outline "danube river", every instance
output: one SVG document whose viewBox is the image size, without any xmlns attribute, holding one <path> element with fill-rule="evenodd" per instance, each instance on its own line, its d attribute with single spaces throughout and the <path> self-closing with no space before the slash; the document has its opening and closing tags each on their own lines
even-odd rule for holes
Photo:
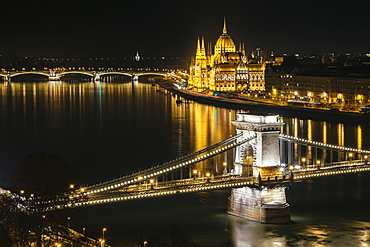
<svg viewBox="0 0 370 247">
<path fill-rule="evenodd" d="M 116 82 L 112 81 L 96 83 L 87 81 L 51 82 L 16 82 L 0 84 L 0 170 L 0 187 L 9 187 L 16 167 L 21 163 L 24 156 L 36 152 L 44 152 L 58 155 L 72 169 L 73 179 L 66 182 L 84 186 L 117 177 L 205 147 L 234 135 L 236 131 L 230 121 L 235 119 L 236 111 L 190 102 L 176 104 L 176 100 L 170 93 L 146 83 Z M 258 246 L 370 246 L 370 173 L 312 180 L 294 184 L 287 190 L 287 199 L 291 206 L 292 223 L 282 225 L 261 224 L 225 214 L 230 190 L 223 190 L 149 199 L 73 209 L 62 213 L 66 220 L 62 224 L 67 224 L 68 216 L 70 226 L 81 232 L 84 227 L 87 235 L 97 238 L 101 237 L 103 228 L 107 228 L 105 235 L 111 246 L 137 246 L 146 241 L 150 244 L 167 242 L 171 246 L 196 246 L 189 243 L 195 243 L 199 246 L 235 246 L 239 247 Z M 354 125 L 281 117 L 285 125 L 282 129 L 283 133 L 319 141 L 370 150 L 370 125 Z M 232 152 L 200 165 L 221 169 L 221 163 L 226 160 L 230 171 L 232 163 Z"/>
</svg>

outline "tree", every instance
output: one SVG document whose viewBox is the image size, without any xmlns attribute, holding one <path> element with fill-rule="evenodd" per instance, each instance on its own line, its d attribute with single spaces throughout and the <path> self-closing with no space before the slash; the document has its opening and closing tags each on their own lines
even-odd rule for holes
<svg viewBox="0 0 370 247">
<path fill-rule="evenodd" d="M 49 155 L 42 152 L 31 154 L 25 156 L 21 165 L 18 167 L 15 180 L 15 187 L 16 191 L 24 190 L 27 195 L 33 194 L 38 197 L 49 196 L 59 194 L 65 192 L 68 188 L 68 184 L 70 180 L 70 172 L 69 168 L 58 156 L 54 155 Z"/>
</svg>

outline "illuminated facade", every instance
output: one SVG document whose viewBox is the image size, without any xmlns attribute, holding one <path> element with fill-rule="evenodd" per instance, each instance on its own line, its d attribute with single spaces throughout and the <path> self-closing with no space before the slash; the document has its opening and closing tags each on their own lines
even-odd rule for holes
<svg viewBox="0 0 370 247">
<path fill-rule="evenodd" d="M 198 39 L 196 52 L 196 56 L 192 61 L 190 67 L 190 76 L 188 82 L 188 87 L 200 91 L 208 90 L 213 91 L 238 92 L 258 92 L 265 91 L 265 63 L 263 59 L 260 59 L 253 55 L 251 60 L 246 56 L 245 52 L 244 45 L 240 44 L 239 48 L 237 49 L 231 37 L 227 32 L 226 21 L 224 21 L 223 31 L 216 43 L 213 50 L 210 45 L 206 51 L 204 42 L 204 38 Z"/>
</svg>

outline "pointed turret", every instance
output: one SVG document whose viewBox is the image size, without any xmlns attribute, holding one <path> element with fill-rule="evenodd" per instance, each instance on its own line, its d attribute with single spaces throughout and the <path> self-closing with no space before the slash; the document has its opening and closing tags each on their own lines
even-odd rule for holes
<svg viewBox="0 0 370 247">
<path fill-rule="evenodd" d="M 210 41 L 208 44 L 207 52 L 208 50 L 207 54 L 208 56 L 212 56 L 213 55 L 212 48 L 212 44 Z"/>
<path fill-rule="evenodd" d="M 244 43 L 241 43 L 241 51 L 239 52 L 241 52 L 244 57 L 245 55 L 245 50 Z"/>
<path fill-rule="evenodd" d="M 201 54 L 202 56 L 206 56 L 206 54 L 204 42 L 204 37 L 202 37 L 201 50 Z"/>
<path fill-rule="evenodd" d="M 200 38 L 198 37 L 197 43 L 196 56 L 200 56 L 201 54 L 201 53 Z"/>
</svg>

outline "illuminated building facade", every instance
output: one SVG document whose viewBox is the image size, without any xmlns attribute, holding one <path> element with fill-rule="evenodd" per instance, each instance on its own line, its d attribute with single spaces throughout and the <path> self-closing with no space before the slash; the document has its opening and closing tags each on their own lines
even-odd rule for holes
<svg viewBox="0 0 370 247">
<path fill-rule="evenodd" d="M 355 108 L 370 104 L 370 81 L 369 74 L 351 73 L 355 69 L 350 68 L 344 73 L 339 73 L 345 69 L 335 68 L 337 73 L 338 74 L 331 73 L 327 67 L 319 67 L 319 69 L 315 69 L 311 74 L 306 72 L 303 66 L 300 68 L 295 67 L 291 69 L 276 66 L 276 68 L 267 68 L 266 73 L 266 92 L 270 94 L 272 98 L 278 98 L 284 100 L 301 100 L 320 103 L 324 106 L 331 107 L 339 107 L 343 108 L 350 107 Z"/>
<path fill-rule="evenodd" d="M 188 82 L 188 88 L 200 91 L 210 90 L 211 91 L 238 92 L 261 92 L 265 91 L 265 63 L 262 56 L 256 56 L 253 53 L 251 59 L 248 58 L 245 53 L 244 45 L 240 44 L 238 50 L 233 40 L 227 32 L 226 21 L 224 21 L 223 31 L 216 43 L 213 50 L 210 44 L 206 50 L 204 42 L 204 38 L 198 39 L 196 52 L 196 56 L 192 61 L 190 67 L 190 76 Z"/>
</svg>

